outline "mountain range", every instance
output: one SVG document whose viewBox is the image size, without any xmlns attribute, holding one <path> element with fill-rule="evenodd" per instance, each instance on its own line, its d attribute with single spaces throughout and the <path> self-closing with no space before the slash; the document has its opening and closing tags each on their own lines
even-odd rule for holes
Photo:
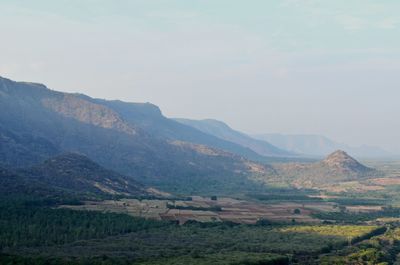
<svg viewBox="0 0 400 265">
<path fill-rule="evenodd" d="M 176 194 L 230 194 L 236 192 L 263 191 L 272 183 L 286 182 L 295 187 L 311 187 L 315 184 L 330 183 L 372 177 L 380 173 L 362 165 L 343 151 L 335 152 L 322 161 L 311 163 L 279 163 L 270 165 L 265 162 L 272 158 L 301 160 L 300 155 L 276 147 L 267 141 L 259 140 L 235 130 L 222 122 L 214 120 L 195 121 L 184 119 L 170 119 L 162 115 L 161 110 L 155 105 L 148 103 L 132 103 L 95 99 L 85 95 L 57 92 L 37 83 L 17 82 L 0 77 L 0 163 L 2 175 L 7 177 L 0 179 L 5 187 L 11 186 L 13 178 L 18 185 L 32 191 L 42 189 L 81 193 L 136 196 L 149 195 L 157 189 Z"/>
<path fill-rule="evenodd" d="M 0 77 L 0 159 L 2 166 L 10 168 L 24 168 L 36 165 L 52 157 L 66 153 L 80 153 L 103 167 L 110 169 L 148 186 L 153 186 L 167 191 L 176 192 L 222 191 L 227 192 L 232 189 L 243 188 L 260 188 L 250 179 L 253 174 L 269 175 L 270 167 L 250 161 L 264 158 L 250 149 L 221 139 L 164 117 L 158 107 L 148 103 L 129 103 L 118 101 L 109 101 L 91 98 L 85 95 L 64 93 L 51 90 L 41 84 L 14 81 Z"/>
</svg>

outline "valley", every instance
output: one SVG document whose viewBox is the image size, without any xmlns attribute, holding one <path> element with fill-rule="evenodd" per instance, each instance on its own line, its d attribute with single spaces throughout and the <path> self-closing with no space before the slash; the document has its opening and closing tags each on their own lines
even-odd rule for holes
<svg viewBox="0 0 400 265">
<path fill-rule="evenodd" d="M 4 78 L 0 79 L 0 264 L 36 264 L 40 265 L 73 264 L 91 265 L 132 264 L 268 264 L 273 265 L 304 264 L 396 264 L 400 250 L 400 163 L 396 160 L 370 159 L 359 161 L 343 150 L 337 150 L 319 159 L 283 149 L 235 130 L 220 121 L 177 119 L 166 118 L 157 106 L 149 103 L 134 103 L 96 99 L 85 95 L 57 92 L 37 83 L 17 82 Z M 364 262 L 366 256 L 375 263 Z"/>
<path fill-rule="evenodd" d="M 344 215 L 348 218 L 362 216 L 364 221 L 373 222 L 380 218 L 391 217 L 396 217 L 400 212 L 396 207 L 400 206 L 400 198 L 397 194 L 396 184 L 400 182 L 400 177 L 391 176 L 357 181 L 338 182 L 334 187 L 326 185 L 329 189 L 324 188 L 305 190 L 281 188 L 268 189 L 261 193 L 242 194 L 238 193 L 233 197 L 213 196 L 209 197 L 201 196 L 192 196 L 171 198 L 137 199 L 104 200 L 100 201 L 84 201 L 82 205 L 63 205 L 59 207 L 80 210 L 85 210 L 105 212 L 125 213 L 134 216 L 160 220 L 175 221 L 182 225 L 188 221 L 209 222 L 221 222 L 225 221 L 244 224 L 255 224 L 261 221 L 268 221 L 272 223 L 290 223 L 294 222 L 307 223 L 337 222 L 337 216 Z M 388 210 L 388 206 L 395 207 Z M 331 220 L 329 216 L 336 217 Z M 367 218 L 370 213 L 371 217 Z"/>
<path fill-rule="evenodd" d="M 400 1 L 348 0 L 344 1 L 290 0 L 257 1 L 199 0 L 72 0 L 0 1 L 0 265 L 400 265 L 400 106 L 399 74 L 400 70 Z"/>
</svg>

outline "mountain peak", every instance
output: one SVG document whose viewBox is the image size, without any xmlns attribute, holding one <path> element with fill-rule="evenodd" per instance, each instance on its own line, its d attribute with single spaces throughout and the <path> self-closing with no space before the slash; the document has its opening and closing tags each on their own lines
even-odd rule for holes
<svg viewBox="0 0 400 265">
<path fill-rule="evenodd" d="M 325 160 L 336 159 L 349 159 L 347 158 L 355 159 L 353 158 L 344 151 L 342 150 L 337 150 L 327 156 Z"/>
<path fill-rule="evenodd" d="M 329 167 L 341 170 L 342 171 L 366 171 L 369 169 L 368 168 L 360 163 L 355 159 L 342 150 L 337 150 L 326 157 L 322 162 L 324 164 Z"/>
<path fill-rule="evenodd" d="M 335 161 L 337 162 L 341 162 L 345 160 L 354 160 L 355 162 L 355 159 L 353 158 L 348 154 L 344 151 L 342 150 L 336 150 L 336 151 L 327 156 L 324 160 L 326 162 L 331 162 Z"/>
</svg>

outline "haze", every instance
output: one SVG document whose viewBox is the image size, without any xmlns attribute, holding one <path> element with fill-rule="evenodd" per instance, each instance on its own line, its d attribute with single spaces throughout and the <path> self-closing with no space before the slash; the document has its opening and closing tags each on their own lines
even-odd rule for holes
<svg viewBox="0 0 400 265">
<path fill-rule="evenodd" d="M 251 133 L 302 133 L 321 134 L 352 145 L 376 145 L 398 154 L 400 150 L 399 89 L 400 1 L 262 1 L 194 0 L 76 1 L 39 1 L 0 1 L 0 75 L 15 80 L 40 82 L 56 90 L 85 93 L 94 97 L 153 103 L 159 106 L 168 117 L 213 118 L 225 121 L 234 128 Z"/>
</svg>

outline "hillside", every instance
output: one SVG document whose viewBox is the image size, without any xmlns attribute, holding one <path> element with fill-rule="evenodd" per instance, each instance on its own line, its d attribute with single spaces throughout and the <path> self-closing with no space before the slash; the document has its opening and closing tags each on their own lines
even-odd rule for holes
<svg viewBox="0 0 400 265">
<path fill-rule="evenodd" d="M 179 119 L 174 119 L 181 123 L 192 127 L 210 135 L 212 135 L 219 138 L 239 145 L 248 148 L 252 150 L 260 155 L 267 157 L 291 157 L 298 156 L 295 154 L 279 148 L 271 144 L 266 141 L 260 140 L 255 139 L 245 134 L 240 132 L 233 129 L 223 122 L 211 119 L 201 120 Z"/>
<path fill-rule="evenodd" d="M 1 199 L 5 198 L 9 199 L 14 196 L 32 196 L 45 197 L 53 195 L 57 195 L 58 196 L 62 195 L 62 192 L 56 190 L 42 183 L 30 179 L 20 175 L 15 172 L 8 170 L 4 168 L 0 168 L 0 195 Z"/>
<path fill-rule="evenodd" d="M 337 150 L 331 154 L 322 161 L 320 163 L 321 166 L 324 166 L 329 168 L 333 171 L 344 174 L 360 174 L 362 177 L 362 174 L 370 172 L 372 169 L 365 166 L 360 163 L 352 157 L 350 156 L 345 152 L 341 150 Z"/>
<path fill-rule="evenodd" d="M 390 157 L 392 154 L 378 147 L 370 146 L 363 146 L 355 147 L 340 143 L 339 143 L 324 136 L 318 135 L 298 135 L 276 134 L 259 134 L 257 135 L 253 135 L 254 138 L 267 141 L 280 148 L 301 154 L 316 157 L 323 157 L 328 155 L 336 150 L 343 150 L 354 155 L 354 156 L 362 158 L 375 158 Z"/>
<path fill-rule="evenodd" d="M 195 143 L 180 145 L 175 144 L 176 140 L 156 133 L 158 124 L 157 120 L 147 116 L 156 116 L 167 122 L 153 105 L 124 103 L 117 101 L 111 102 L 93 99 L 85 95 L 63 93 L 51 90 L 40 84 L 13 81 L 0 77 L 0 157 L 6 167 L 30 167 L 56 155 L 69 152 L 82 154 L 104 167 L 127 176 L 149 186 L 153 186 L 166 191 L 182 193 L 223 191 L 227 193 L 233 190 L 261 188 L 250 179 L 254 173 L 248 165 L 249 161 L 237 154 L 217 151 L 215 155 L 198 151 L 200 149 L 216 149 L 208 146 Z M 196 130 L 173 121 L 169 124 L 177 124 L 178 128 L 182 126 L 192 131 Z M 177 131 L 164 128 L 164 134 L 170 132 L 173 136 Z M 268 173 L 257 171 L 257 175 Z"/>
<path fill-rule="evenodd" d="M 11 171 L 0 167 L 0 189 L 1 195 L 12 196 L 33 196 L 33 198 L 39 198 L 88 199 L 96 197 L 101 198 L 108 198 L 114 195 L 137 196 L 152 196 L 156 195 L 157 190 L 147 188 L 143 185 L 129 178 L 112 171 L 105 169 L 84 156 L 77 154 L 69 153 L 53 157 L 38 165 L 32 167 Z"/>
<path fill-rule="evenodd" d="M 106 169 L 95 163 L 86 157 L 82 155 L 71 153 L 67 153 L 49 159 L 40 164 L 24 170 L 20 170 L 19 173 L 28 179 L 56 189 L 79 193 L 89 193 L 115 195 L 128 195 L 132 196 L 141 195 L 149 195 L 142 184 L 115 172 Z"/>
<path fill-rule="evenodd" d="M 366 179 L 382 175 L 381 173 L 374 169 L 363 165 L 343 151 L 339 150 L 327 156 L 324 160 L 314 163 L 302 164 L 298 163 L 276 164 L 274 167 L 278 173 L 279 177 L 292 185 L 299 187 L 305 187 L 309 188 L 324 185 L 334 185 L 343 182 Z"/>
</svg>

